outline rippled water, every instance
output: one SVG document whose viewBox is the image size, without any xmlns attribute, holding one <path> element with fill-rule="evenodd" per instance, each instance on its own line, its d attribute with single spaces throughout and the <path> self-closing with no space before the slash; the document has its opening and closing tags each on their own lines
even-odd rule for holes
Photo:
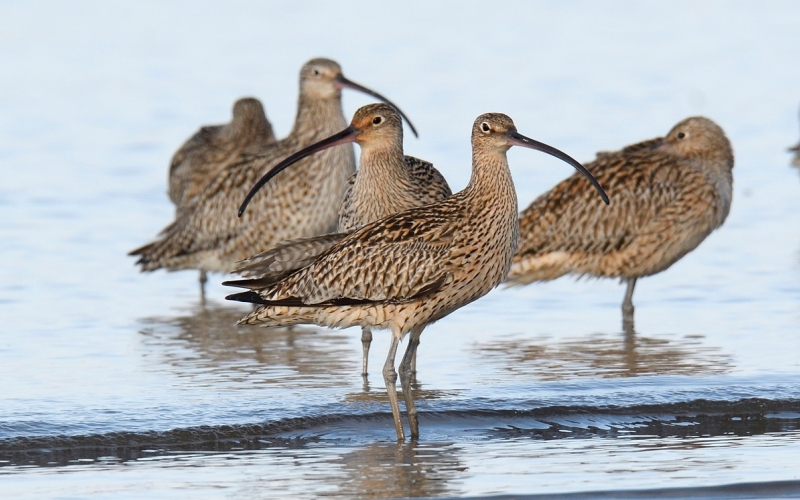
<svg viewBox="0 0 800 500">
<path fill-rule="evenodd" d="M 800 180 L 784 149 L 797 141 L 799 6 L 789 2 L 756 6 L 725 3 L 552 3 L 371 5 L 237 3 L 233 5 L 60 3 L 0 4 L 0 319 L 0 486 L 9 498 L 142 498 L 398 497 L 584 493 L 636 489 L 641 496 L 800 497 Z M 636 284 L 636 333 L 620 332 L 621 284 L 610 281 L 564 279 L 517 289 L 500 289 L 426 329 L 420 346 L 416 392 L 422 432 L 420 442 L 397 445 L 380 372 L 389 334 L 376 334 L 368 384 L 360 378 L 360 332 L 305 328 L 266 330 L 231 326 L 248 308 L 222 300 L 227 291 L 214 276 L 204 305 L 200 303 L 195 272 L 139 274 L 125 253 L 154 237 L 173 215 L 165 193 L 169 156 L 199 125 L 226 121 L 234 99 L 247 94 L 261 98 L 278 134 L 286 134 L 294 114 L 297 69 L 317 54 L 336 58 L 349 78 L 374 88 L 402 105 L 422 134 L 406 141 L 406 152 L 435 162 L 457 190 L 469 178 L 469 130 L 475 115 L 500 110 L 512 116 L 521 132 L 559 147 L 579 159 L 663 133 L 684 116 L 703 113 L 724 126 L 737 155 L 732 213 L 723 227 L 668 271 Z M 509 155 L 521 206 L 572 172 L 556 160 L 514 149 Z M 346 116 L 369 99 L 350 93 L 344 98 Z"/>
</svg>

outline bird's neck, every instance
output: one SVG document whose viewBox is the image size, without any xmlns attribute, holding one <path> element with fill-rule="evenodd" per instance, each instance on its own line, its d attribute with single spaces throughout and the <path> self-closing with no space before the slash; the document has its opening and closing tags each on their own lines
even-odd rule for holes
<svg viewBox="0 0 800 500">
<path fill-rule="evenodd" d="M 489 151 L 473 150 L 473 169 L 470 181 L 465 190 L 472 196 L 479 199 L 496 199 L 513 201 L 516 210 L 517 198 L 505 152 L 499 151 Z"/>
<path fill-rule="evenodd" d="M 312 99 L 307 96 L 301 95 L 299 99 L 296 119 L 290 136 L 302 143 L 310 143 L 314 141 L 323 139 L 340 131 L 348 126 L 343 114 L 340 95 L 322 99 L 317 98 Z"/>
<path fill-rule="evenodd" d="M 413 181 L 411 174 L 405 163 L 402 145 L 392 144 L 376 148 L 362 148 L 359 167 L 359 172 L 356 178 L 357 183 L 368 183 L 377 187 L 383 185 L 395 185 L 410 186 Z"/>
</svg>

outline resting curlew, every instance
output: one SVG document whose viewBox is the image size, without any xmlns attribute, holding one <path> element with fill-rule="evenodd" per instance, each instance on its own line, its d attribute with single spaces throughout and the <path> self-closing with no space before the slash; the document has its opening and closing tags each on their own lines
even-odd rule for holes
<svg viewBox="0 0 800 500">
<path fill-rule="evenodd" d="M 412 439 L 419 436 L 418 420 L 410 389 L 411 361 L 425 326 L 486 294 L 505 278 L 518 244 L 518 217 L 516 196 L 506 157 L 507 151 L 513 144 L 539 150 L 564 160 L 591 177 L 584 167 L 561 151 L 518 134 L 510 117 L 493 113 L 479 116 L 472 127 L 473 167 L 470 182 L 464 190 L 439 202 L 398 213 L 368 224 L 354 231 L 307 265 L 277 282 L 265 283 L 260 279 L 232 281 L 223 284 L 247 288 L 251 291 L 231 295 L 227 299 L 262 304 L 239 323 L 277 326 L 307 323 L 343 328 L 357 325 L 390 330 L 392 334 L 389 352 L 383 370 L 398 440 L 405 440 L 395 385 L 397 377 L 394 364 L 398 343 L 408 333 L 412 334 L 400 367 L 400 375 Z"/>
<path fill-rule="evenodd" d="M 244 153 L 250 151 L 255 152 L 264 147 L 276 142 L 272 127 L 266 116 L 261 102 L 254 98 L 241 98 L 234 103 L 232 121 L 226 125 L 204 126 L 182 145 L 172 158 L 169 174 L 169 186 L 168 193 L 171 200 L 176 206 L 178 215 L 211 181 L 216 174 L 227 166 L 236 163 Z"/>
<path fill-rule="evenodd" d="M 628 283 L 622 307 L 624 330 L 633 330 L 633 310 L 632 297 L 636 280 L 665 270 L 697 246 L 715 229 L 722 225 L 729 212 L 732 199 L 732 171 L 734 160 L 731 146 L 722 129 L 708 118 L 692 117 L 680 122 L 664 137 L 638 143 L 617 152 L 599 154 L 596 160 L 586 164 L 612 197 L 613 204 L 605 210 L 598 210 L 598 203 L 584 192 L 588 184 L 579 176 L 572 176 L 535 200 L 520 216 L 520 244 L 507 279 L 511 284 L 525 284 L 535 281 L 554 279 L 566 274 L 619 278 Z"/>
<path fill-rule="evenodd" d="M 263 194 L 253 200 L 253 206 L 244 217 L 236 218 L 237 206 L 256 179 L 289 154 L 330 135 L 346 126 L 341 106 L 341 89 L 350 88 L 364 92 L 388 103 L 384 97 L 345 78 L 336 62 L 325 59 L 313 59 L 304 65 L 300 72 L 300 92 L 295 123 L 289 136 L 250 155 L 246 159 L 219 172 L 196 199 L 173 223 L 163 230 L 160 239 L 129 253 L 138 256 L 142 271 L 196 269 L 203 271 L 230 272 L 235 268 L 237 262 L 265 250 L 283 240 L 329 233 L 336 229 L 339 209 L 347 187 L 349 178 L 356 169 L 352 146 L 338 147 L 314 156 L 283 175 L 279 182 L 271 184 Z"/>
<path fill-rule="evenodd" d="M 361 156 L 357 172 L 351 176 L 339 215 L 338 233 L 322 236 L 282 242 L 275 248 L 244 261 L 235 272 L 247 277 L 258 277 L 270 283 L 308 264 L 358 227 L 392 214 L 439 201 L 450 196 L 452 192 L 444 177 L 432 164 L 403 154 L 403 132 L 401 116 L 388 104 L 372 104 L 360 108 L 355 114 L 348 128 L 294 154 L 274 167 L 253 187 L 240 208 L 242 214 L 250 200 L 267 182 L 286 168 L 306 157 L 340 144 L 355 142 L 361 146 Z M 362 327 L 362 375 L 367 376 L 369 348 L 373 337 L 369 327 Z M 412 361 L 412 372 L 416 368 L 415 357 Z"/>
</svg>

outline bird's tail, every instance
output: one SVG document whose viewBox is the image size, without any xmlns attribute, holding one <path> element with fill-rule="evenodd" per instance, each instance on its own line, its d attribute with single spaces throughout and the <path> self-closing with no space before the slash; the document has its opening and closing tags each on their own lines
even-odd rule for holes
<svg viewBox="0 0 800 500">
<path fill-rule="evenodd" d="M 549 281 L 560 277 L 573 271 L 570 260 L 570 255 L 565 252 L 552 252 L 547 254 L 537 255 L 531 255 L 515 256 L 513 263 L 506 279 L 506 284 L 510 286 L 520 286 L 529 284 L 538 281 Z"/>
</svg>

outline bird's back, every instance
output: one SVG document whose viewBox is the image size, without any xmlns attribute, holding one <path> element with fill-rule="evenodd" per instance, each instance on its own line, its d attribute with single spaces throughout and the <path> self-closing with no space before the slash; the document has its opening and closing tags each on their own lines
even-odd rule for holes
<svg viewBox="0 0 800 500">
<path fill-rule="evenodd" d="M 188 140 L 181 147 L 173 156 L 170 167 L 168 195 L 179 211 L 190 205 L 202 192 L 218 172 L 241 160 L 244 154 L 258 152 L 261 148 L 274 144 L 276 140 L 271 125 L 262 111 L 261 116 L 244 123 L 232 123 L 214 126 L 204 126 Z"/>
<path fill-rule="evenodd" d="M 404 181 L 395 186 L 369 186 L 361 192 L 356 191 L 356 181 L 360 171 L 356 171 L 348 181 L 348 186 L 339 213 L 339 231 L 343 232 L 350 231 L 365 224 L 398 212 L 440 201 L 452 195 L 452 191 L 443 175 L 429 162 L 410 156 L 404 156 L 404 166 L 408 175 L 404 177 Z"/>
<path fill-rule="evenodd" d="M 534 201 L 520 216 L 520 243 L 508 280 L 522 285 L 533 281 L 553 279 L 568 273 L 608 277 L 629 277 L 653 274 L 665 269 L 699 244 L 706 236 L 723 222 L 729 208 L 731 185 L 717 178 L 695 162 L 658 149 L 658 139 L 634 145 L 617 152 L 600 154 L 596 160 L 585 165 L 609 194 L 611 206 L 601 206 L 598 198 L 590 196 L 589 184 L 583 176 L 573 175 Z"/>
<path fill-rule="evenodd" d="M 131 255 L 140 255 L 139 263 L 143 270 L 200 268 L 208 271 L 229 272 L 236 266 L 236 262 L 263 251 L 283 240 L 333 232 L 336 227 L 336 216 L 349 177 L 354 169 L 353 149 L 349 146 L 337 147 L 304 160 L 305 164 L 283 173 L 259 193 L 241 218 L 237 217 L 238 207 L 252 186 L 260 177 L 281 160 L 301 147 L 296 139 L 286 138 L 262 149 L 256 153 L 244 155 L 244 159 L 218 172 L 205 187 L 190 208 L 166 229 L 159 240 L 133 251 Z"/>
</svg>

